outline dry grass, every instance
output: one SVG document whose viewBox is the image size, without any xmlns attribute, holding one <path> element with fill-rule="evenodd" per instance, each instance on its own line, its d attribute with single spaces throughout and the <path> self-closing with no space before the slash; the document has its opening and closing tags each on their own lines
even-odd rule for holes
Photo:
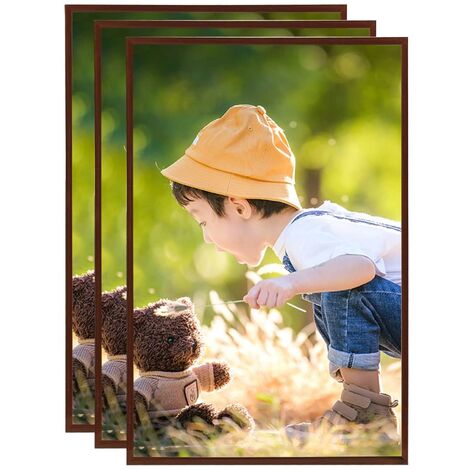
<svg viewBox="0 0 470 470">
<path fill-rule="evenodd" d="M 227 361 L 233 373 L 233 380 L 226 388 L 216 393 L 204 394 L 201 398 L 221 407 L 230 402 L 239 402 L 246 406 L 260 427 L 269 427 L 274 419 L 284 423 L 313 419 L 318 416 L 335 401 L 340 391 L 340 385 L 329 376 L 324 341 L 316 341 L 313 324 L 309 325 L 296 335 L 292 329 L 284 326 L 280 312 L 276 309 L 264 310 L 250 309 L 250 313 L 235 304 L 213 306 L 216 314 L 210 325 L 203 327 L 206 345 L 204 359 L 217 358 Z M 222 301 L 215 292 L 210 292 L 211 300 L 214 304 Z"/>
<path fill-rule="evenodd" d="M 283 325 L 281 313 L 276 309 L 260 310 L 250 309 L 250 313 L 235 304 L 213 306 L 216 314 L 210 326 L 203 326 L 206 343 L 206 350 L 203 359 L 218 358 L 229 362 L 234 378 L 227 387 L 216 393 L 203 393 L 202 399 L 221 407 L 230 402 L 239 402 L 245 405 L 260 426 L 269 426 L 273 419 L 277 419 L 284 424 L 314 419 L 320 415 L 336 401 L 343 387 L 329 376 L 326 346 L 323 340 L 316 337 L 314 323 L 309 324 L 297 334 L 290 328 Z M 389 365 L 382 368 L 381 374 L 383 390 L 401 401 L 400 386 L 401 369 L 399 361 L 389 361 Z M 222 301 L 215 292 L 211 292 L 211 300 L 214 304 Z"/>
<path fill-rule="evenodd" d="M 314 323 L 309 324 L 297 334 L 285 325 L 278 309 L 247 310 L 238 304 L 214 305 L 224 302 L 215 291 L 210 291 L 210 299 L 215 315 L 210 324 L 203 326 L 206 347 L 201 362 L 213 359 L 225 360 L 230 365 L 233 377 L 232 381 L 220 391 L 201 394 L 201 400 L 214 404 L 218 409 L 236 401 L 245 406 L 255 419 L 257 427 L 255 433 L 247 437 L 243 433 L 211 439 L 203 443 L 191 436 L 174 430 L 170 432 L 175 447 L 170 446 L 146 433 L 148 438 L 136 443 L 136 456 L 143 455 L 157 456 L 162 455 L 187 456 L 192 455 L 217 456 L 335 456 L 358 455 L 400 455 L 400 446 L 380 443 L 367 426 L 353 431 L 348 440 L 340 439 L 329 431 L 319 432 L 306 445 L 301 447 L 288 441 L 283 431 L 285 424 L 312 420 L 319 416 L 337 400 L 343 387 L 329 376 L 326 347 L 322 339 L 316 337 Z M 382 370 L 383 390 L 400 400 L 400 361 L 388 361 L 389 365 Z M 256 282 L 256 273 L 250 272 L 246 275 Z M 400 416 L 400 407 L 396 413 Z"/>
<path fill-rule="evenodd" d="M 366 426 L 354 429 L 347 435 L 334 434 L 341 429 L 321 429 L 304 444 L 297 441 L 290 441 L 281 430 L 257 430 L 249 436 L 240 431 L 235 431 L 230 434 L 212 438 L 203 439 L 196 437 L 196 433 L 190 433 L 171 428 L 167 432 L 165 436 L 136 443 L 134 453 L 136 457 L 142 456 L 157 457 L 191 457 L 195 456 L 214 457 L 338 457 L 361 456 L 401 456 L 401 446 L 379 441 L 371 426 Z"/>
</svg>

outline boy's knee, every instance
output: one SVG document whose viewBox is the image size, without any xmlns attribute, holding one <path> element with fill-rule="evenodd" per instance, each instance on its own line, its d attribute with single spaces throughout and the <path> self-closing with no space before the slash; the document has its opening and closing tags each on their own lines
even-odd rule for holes
<svg viewBox="0 0 470 470">
<path fill-rule="evenodd" d="M 347 328 L 347 318 L 352 315 L 356 316 L 358 313 L 362 312 L 364 307 L 361 298 L 361 292 L 356 289 L 350 289 L 348 290 L 322 293 L 321 308 L 325 323 L 329 324 L 332 322 L 336 324 L 336 328 Z"/>
</svg>

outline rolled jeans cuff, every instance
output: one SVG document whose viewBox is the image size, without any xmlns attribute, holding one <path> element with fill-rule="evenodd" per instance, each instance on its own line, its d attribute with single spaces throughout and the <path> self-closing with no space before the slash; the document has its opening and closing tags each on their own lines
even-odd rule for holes
<svg viewBox="0 0 470 470">
<path fill-rule="evenodd" d="M 380 352 L 370 353 L 362 354 L 364 353 L 351 353 L 337 350 L 329 346 L 328 352 L 329 366 L 329 374 L 338 381 L 341 382 L 343 381 L 340 374 L 340 368 L 350 368 L 368 370 L 379 370 L 380 364 Z"/>
</svg>

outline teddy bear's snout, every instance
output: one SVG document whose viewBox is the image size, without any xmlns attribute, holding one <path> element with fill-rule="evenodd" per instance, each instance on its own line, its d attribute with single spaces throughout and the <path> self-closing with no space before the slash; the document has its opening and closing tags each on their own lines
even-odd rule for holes
<svg viewBox="0 0 470 470">
<path fill-rule="evenodd" d="M 193 354 L 197 351 L 198 343 L 197 339 L 192 336 L 189 336 L 184 339 L 183 347 L 186 352 L 187 353 L 191 352 L 189 353 Z"/>
</svg>

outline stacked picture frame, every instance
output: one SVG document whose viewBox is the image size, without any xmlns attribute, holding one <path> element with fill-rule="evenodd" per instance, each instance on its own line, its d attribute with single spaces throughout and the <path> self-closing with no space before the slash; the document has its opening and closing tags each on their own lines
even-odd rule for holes
<svg viewBox="0 0 470 470">
<path fill-rule="evenodd" d="M 407 463 L 408 453 L 408 42 L 406 37 L 376 37 L 376 20 L 347 20 L 347 5 L 311 5 L 65 5 L 66 111 L 66 432 L 94 432 L 96 447 L 126 447 L 127 464 L 234 464 Z M 382 390 L 398 399 L 398 432 L 393 438 L 363 421 L 353 429 L 328 431 L 326 427 L 294 436 L 285 431 L 291 422 L 316 421 L 341 397 L 340 384 L 328 374 L 328 342 L 322 340 L 315 314 L 320 306 L 299 295 L 279 307 L 253 308 L 240 300 L 257 283 L 289 274 L 270 252 L 259 266 L 236 261 L 228 254 L 216 253 L 207 234 L 201 238 L 200 229 L 182 207 L 162 172 L 199 141 L 200 132 L 233 107 L 250 103 L 284 130 L 295 158 L 297 191 L 302 206 L 316 208 L 330 200 L 362 214 L 371 213 L 396 222 L 400 235 L 400 354 L 390 354 L 380 345 Z M 164 395 L 164 387 L 209 362 L 213 374 L 218 362 L 231 366 L 230 380 L 219 387 L 215 375 L 195 375 L 181 393 L 180 411 L 208 403 L 216 421 L 197 414 L 188 424 L 154 408 Z M 183 366 L 166 364 L 172 350 L 175 363 L 184 350 L 172 347 L 179 322 L 191 322 L 202 345 L 194 349 Z M 389 258 L 376 258 L 378 277 L 387 278 L 386 266 Z M 216 410 L 233 410 L 227 404 L 239 406 L 237 415 Z M 190 321 L 176 309 L 193 312 Z"/>
</svg>

